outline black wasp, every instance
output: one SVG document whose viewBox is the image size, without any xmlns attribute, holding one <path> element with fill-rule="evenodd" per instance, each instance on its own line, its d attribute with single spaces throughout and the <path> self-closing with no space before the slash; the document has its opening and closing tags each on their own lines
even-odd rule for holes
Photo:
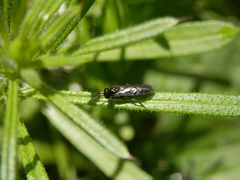
<svg viewBox="0 0 240 180">
<path fill-rule="evenodd" d="M 128 97 L 133 98 L 135 97 L 148 95 L 152 93 L 153 92 L 153 88 L 151 86 L 147 85 L 138 84 L 134 85 L 127 85 L 129 84 L 125 85 L 114 86 L 110 88 L 105 88 L 103 93 L 104 97 L 108 99 L 121 98 Z"/>
</svg>

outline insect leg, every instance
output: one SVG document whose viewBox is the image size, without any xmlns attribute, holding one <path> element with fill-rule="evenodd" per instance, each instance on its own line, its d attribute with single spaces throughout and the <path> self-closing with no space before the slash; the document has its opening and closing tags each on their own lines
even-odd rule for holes
<svg viewBox="0 0 240 180">
<path fill-rule="evenodd" d="M 129 102 L 137 106 L 143 106 L 141 107 L 146 108 L 143 104 L 143 103 L 138 100 L 131 97 L 121 97 L 117 99 L 127 102 Z"/>
<path fill-rule="evenodd" d="M 147 109 L 141 101 L 140 103 L 140 101 L 133 98 L 131 98 L 131 102 L 132 101 L 134 105 L 139 106 L 139 105 L 142 106 L 142 107 Z"/>
</svg>

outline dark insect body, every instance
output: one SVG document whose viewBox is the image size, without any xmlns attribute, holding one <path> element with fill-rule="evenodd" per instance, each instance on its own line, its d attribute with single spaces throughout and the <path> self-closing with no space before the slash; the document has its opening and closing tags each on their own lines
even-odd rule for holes
<svg viewBox="0 0 240 180">
<path fill-rule="evenodd" d="M 142 85 L 136 84 L 138 85 L 126 85 L 114 86 L 110 88 L 105 88 L 103 94 L 105 98 L 109 99 L 129 97 L 133 98 L 135 97 L 148 95 L 152 93 L 153 92 L 153 88 L 151 86 L 147 85 Z"/>
</svg>

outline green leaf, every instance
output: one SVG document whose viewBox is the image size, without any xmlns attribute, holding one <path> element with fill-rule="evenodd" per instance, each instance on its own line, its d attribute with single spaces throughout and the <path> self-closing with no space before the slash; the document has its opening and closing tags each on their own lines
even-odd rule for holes
<svg viewBox="0 0 240 180">
<path fill-rule="evenodd" d="M 86 132 L 81 129 L 74 123 L 70 120 L 63 114 L 52 106 L 48 106 L 48 108 L 45 108 L 43 112 L 45 115 L 51 122 L 63 135 L 67 139 L 81 152 L 88 158 L 107 176 L 111 178 L 118 179 L 153 179 L 149 175 L 140 169 L 133 163 L 128 160 L 120 159 L 107 151 L 101 146 L 90 136 Z"/>
<path fill-rule="evenodd" d="M 25 126 L 23 123 L 19 123 L 18 129 L 19 137 L 19 150 L 23 164 L 25 172 L 26 172 L 27 179 L 42 179 L 46 180 L 49 179 L 47 174 L 39 157 L 34 148 L 33 143 L 32 145 L 31 139 Z"/>
<path fill-rule="evenodd" d="M 90 135 L 98 142 L 107 149 L 111 152 L 122 158 L 127 159 L 129 159 L 131 156 L 128 151 L 124 144 L 117 138 L 113 135 L 104 127 L 98 122 L 92 118 L 86 113 L 78 107 L 61 97 L 61 95 L 57 94 L 57 92 L 53 90 L 45 84 L 41 83 L 37 73 L 35 73 L 35 71 L 28 70 L 24 70 L 20 73 L 25 81 L 36 88 L 39 92 L 44 95 L 47 100 L 49 101 L 63 113 L 70 119 L 79 126 L 83 129 Z"/>
<path fill-rule="evenodd" d="M 11 26 L 11 31 L 12 39 L 13 39 L 17 36 L 20 29 L 21 23 L 22 23 L 27 11 L 28 11 L 28 9 L 29 1 L 27 0 L 20 0 L 22 1 L 17 0 L 13 0 L 11 8 L 12 10 Z"/>
<path fill-rule="evenodd" d="M 239 30 L 232 24 L 220 21 L 215 21 L 211 21 L 193 22 L 185 23 L 176 27 L 165 34 L 166 39 L 169 41 L 170 50 L 169 53 L 176 56 L 193 54 L 200 53 L 216 49 L 221 47 L 226 44 L 230 41 L 235 37 Z"/>
<path fill-rule="evenodd" d="M 6 28 L 7 34 L 8 32 L 9 39 L 11 39 L 11 29 L 12 13 L 12 6 L 13 0 L 4 0 L 3 3 L 3 17 L 4 27 L 2 28 Z"/>
<path fill-rule="evenodd" d="M 17 170 L 17 135 L 18 115 L 18 88 L 17 81 L 9 78 L 8 83 L 8 87 L 7 104 L 5 121 L 3 138 L 2 151 L 2 156 L 1 179 L 13 180 L 16 178 Z"/>
<path fill-rule="evenodd" d="M 67 9 L 65 13 L 63 14 L 50 25 L 48 29 L 44 34 L 44 35 L 41 39 L 43 47 L 43 51 L 45 52 L 49 50 L 49 49 L 53 49 L 59 46 L 67 37 L 78 24 L 80 21 L 84 16 L 95 0 L 92 0 L 88 1 L 83 1 L 81 6 L 77 5 L 78 6 L 71 6 Z"/>
<path fill-rule="evenodd" d="M 44 26 L 51 20 L 53 16 L 57 11 L 60 7 L 61 5 L 64 6 L 64 1 L 66 0 L 49 0 L 45 2 L 44 1 L 44 5 L 39 15 L 35 20 L 31 28 L 31 31 L 29 31 L 29 36 L 34 37 L 38 37 L 43 30 Z"/>
<path fill-rule="evenodd" d="M 9 42 L 8 29 L 6 19 L 6 17 L 4 13 L 7 10 L 3 10 L 6 8 L 6 4 L 4 3 L 8 3 L 6 0 L 6 2 L 1 1 L 0 4 L 0 28 L 1 26 L 0 31 L 0 38 L 4 45 L 7 46 Z"/>
<path fill-rule="evenodd" d="M 85 15 L 89 9 L 95 1 L 96 0 L 86 0 L 88 1 L 84 0 L 86 1 L 82 1 L 81 9 L 81 13 L 75 18 L 72 21 L 67 27 L 61 34 L 59 37 L 51 47 L 51 49 L 53 49 L 59 46 L 67 37 L 72 31 L 79 23 L 81 20 Z"/>
<path fill-rule="evenodd" d="M 42 57 L 39 63 L 40 66 L 55 66 L 72 65 L 76 65 L 88 62 L 95 61 L 117 61 L 122 58 L 126 60 L 146 60 L 169 57 L 174 57 L 187 55 L 191 55 L 213 50 L 221 47 L 226 44 L 234 38 L 239 31 L 236 27 L 231 24 L 220 21 L 204 21 L 200 22 L 191 22 L 182 24 L 175 27 L 166 32 L 161 36 L 155 39 L 148 40 L 132 45 L 126 47 L 122 55 L 122 49 L 116 49 L 104 52 L 99 53 L 97 57 L 95 54 L 79 55 L 72 54 L 70 55 L 62 55 L 48 56 Z M 118 44 L 117 40 L 115 43 Z M 79 48 L 79 53 L 81 50 Z"/>
<path fill-rule="evenodd" d="M 30 36 L 29 32 L 34 32 L 32 31 L 36 26 L 36 24 L 38 24 L 42 16 L 40 14 L 46 3 L 46 1 L 42 0 L 36 0 L 34 1 L 32 6 L 28 11 L 21 26 L 20 35 L 21 37 L 25 37 L 25 38 Z"/>
<path fill-rule="evenodd" d="M 44 94 L 50 102 L 69 118 L 83 129 L 90 135 L 98 142 L 107 149 L 114 154 L 120 157 L 125 159 L 129 159 L 131 156 L 123 143 L 113 135 L 105 128 L 98 122 L 89 116 L 89 115 L 79 108 L 66 100 L 57 94 Z"/>
<path fill-rule="evenodd" d="M 59 17 L 52 23 L 40 38 L 41 44 L 42 44 L 43 52 L 47 52 L 50 47 L 54 45 L 54 43 L 56 43 L 62 35 L 68 28 L 73 26 L 72 22 L 73 24 L 74 23 L 76 18 L 77 18 L 79 13 L 80 13 L 80 8 L 78 7 L 70 7 Z"/>
<path fill-rule="evenodd" d="M 23 22 L 21 27 L 20 36 L 25 38 L 28 37 L 32 38 L 33 39 L 38 38 L 38 37 L 43 29 L 43 28 L 52 18 L 61 5 L 64 5 L 64 0 L 47 0 L 49 1 L 41 0 L 36 0 L 35 2 L 34 0 L 32 7 L 29 9 L 27 14 Z"/>
<path fill-rule="evenodd" d="M 161 18 L 144 23 L 121 31 L 90 40 L 83 45 L 80 49 L 73 53 L 76 55 L 91 53 L 96 53 L 107 50 L 122 47 L 128 45 L 147 39 L 154 37 L 160 34 L 174 26 L 178 23 L 178 20 L 174 18 L 168 17 L 166 18 Z"/>
<path fill-rule="evenodd" d="M 62 91 L 57 94 L 70 102 L 77 104 L 85 104 L 102 106 L 115 108 L 118 109 L 134 110 L 139 111 L 147 111 L 166 112 L 183 113 L 196 114 L 216 116 L 240 116 L 240 96 L 228 95 L 215 94 L 193 93 L 171 93 L 157 92 L 153 95 L 145 98 L 140 98 L 139 101 L 141 104 L 135 101 L 127 100 L 120 100 L 116 99 L 112 100 L 108 100 L 103 97 L 96 98 L 96 100 L 92 99 L 92 94 L 89 92 L 76 92 Z M 23 94 L 33 96 L 40 99 L 44 99 L 45 98 L 38 93 L 34 94 L 34 90 L 28 88 L 22 91 Z"/>
</svg>

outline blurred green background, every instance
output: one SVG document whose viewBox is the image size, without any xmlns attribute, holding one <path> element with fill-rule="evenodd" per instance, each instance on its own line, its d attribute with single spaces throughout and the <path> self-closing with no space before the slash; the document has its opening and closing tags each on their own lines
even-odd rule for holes
<svg viewBox="0 0 240 180">
<path fill-rule="evenodd" d="M 240 159 L 239 155 L 240 149 L 240 123 L 239 118 L 223 118 L 178 114 L 122 111 L 91 106 L 82 106 L 85 110 L 120 137 L 127 145 L 130 151 L 136 159 L 137 164 L 156 179 L 169 179 L 173 180 L 188 179 L 238 179 L 240 175 Z M 94 92 L 100 92 L 106 87 L 118 84 L 131 84 L 140 83 L 152 85 L 155 91 L 170 92 L 199 92 L 233 94 L 240 94 L 240 36 L 221 49 L 199 55 L 176 58 L 158 59 L 150 61 L 125 61 L 121 59 L 117 62 L 98 63 L 94 62 L 82 65 L 76 68 L 42 69 L 42 75 L 55 89 L 65 90 L 82 90 Z M 80 24 L 71 37 L 67 39 L 66 43 L 82 43 L 93 37 L 112 32 L 159 17 L 169 16 L 180 17 L 191 17 L 190 21 L 212 19 L 227 21 L 239 26 L 240 10 L 240 1 L 222 0 L 184 0 L 180 1 L 174 0 L 97 0 L 84 20 Z M 21 119 L 25 119 L 30 134 L 33 140 L 36 149 L 44 163 L 50 179 L 106 179 L 105 175 L 100 172 L 93 164 L 80 153 L 53 128 L 40 112 L 41 102 L 34 99 L 27 99 L 20 104 L 21 114 Z"/>
</svg>

